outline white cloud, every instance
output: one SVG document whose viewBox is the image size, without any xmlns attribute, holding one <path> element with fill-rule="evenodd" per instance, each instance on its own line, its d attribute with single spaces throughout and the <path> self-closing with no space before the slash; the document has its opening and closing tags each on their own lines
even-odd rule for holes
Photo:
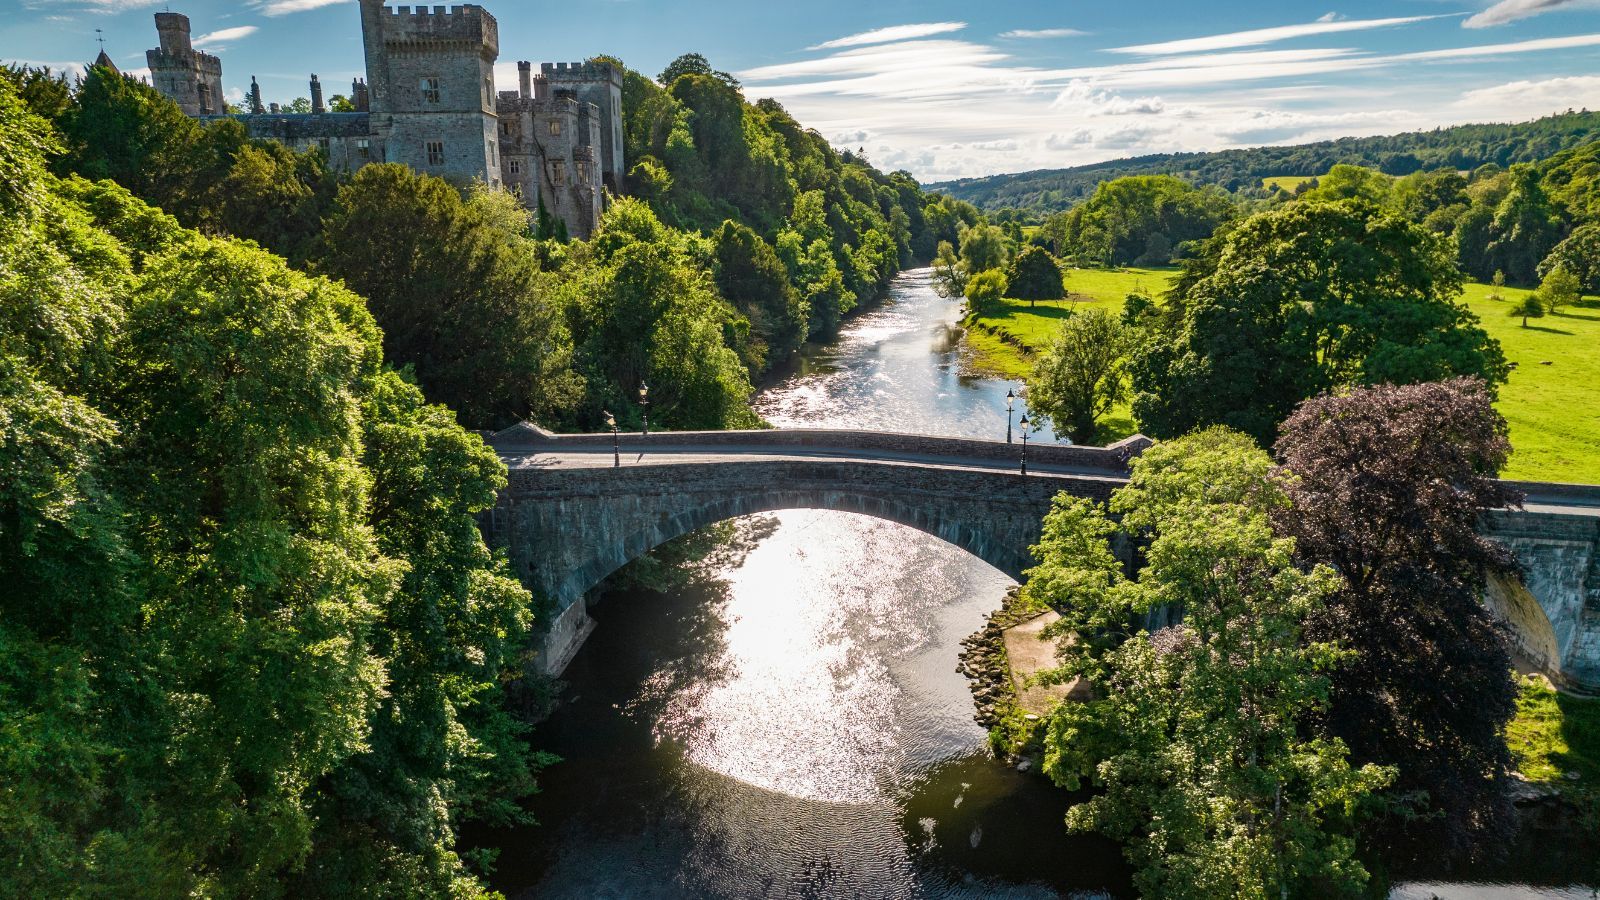
<svg viewBox="0 0 1600 900">
<path fill-rule="evenodd" d="M 1003 39 L 1045 39 L 1065 37 L 1085 36 L 1087 32 L 1070 28 L 1050 28 L 1033 30 L 1025 29 L 1017 29 L 1004 32 L 998 36 Z"/>
<path fill-rule="evenodd" d="M 854 34 L 821 43 L 807 48 L 811 50 L 830 49 L 907 40 L 962 30 L 968 26 L 966 22 L 939 22 L 891 26 Z M 288 0 L 288 2 L 305 2 L 305 0 Z M 327 0 L 327 2 L 338 2 L 338 0 Z"/>
<path fill-rule="evenodd" d="M 1343 16 L 1336 12 L 1331 11 L 1318 17 L 1315 21 L 1319 23 L 1327 23 L 1341 20 Z"/>
<path fill-rule="evenodd" d="M 270 17 L 275 17 L 312 10 L 340 3 L 348 2 L 348 0 L 255 0 L 254 6 L 264 15 Z"/>
<path fill-rule="evenodd" d="M 1491 119 L 1508 120 L 1522 120 L 1533 114 L 1540 114 L 1572 108 L 1600 109 L 1600 76 L 1571 76 L 1536 81 L 1521 80 L 1465 92 L 1454 105 L 1464 112 Z"/>
<path fill-rule="evenodd" d="M 1312 23 L 1257 29 L 1156 43 L 1110 48 L 1112 52 L 1145 55 L 1165 55 L 1198 52 L 1258 45 L 1301 37 L 1392 27 L 1442 17 L 1438 16 L 1420 16 L 1357 20 L 1330 20 L 1325 16 Z"/>
<path fill-rule="evenodd" d="M 258 26 L 248 25 L 226 28 L 204 34 L 192 40 L 195 47 L 205 47 L 232 41 L 250 36 L 259 30 Z"/>
<path fill-rule="evenodd" d="M 1463 26 L 1469 28 L 1482 28 L 1502 25 L 1563 7 L 1593 5 L 1579 0 L 1500 0 L 1487 9 L 1470 17 L 1463 22 Z"/>
<path fill-rule="evenodd" d="M 1590 34 L 1538 39 L 1517 42 L 1423 51 L 1395 55 L 1387 59 L 1396 61 L 1454 59 L 1578 48 L 1600 45 L 1600 34 Z"/>
</svg>

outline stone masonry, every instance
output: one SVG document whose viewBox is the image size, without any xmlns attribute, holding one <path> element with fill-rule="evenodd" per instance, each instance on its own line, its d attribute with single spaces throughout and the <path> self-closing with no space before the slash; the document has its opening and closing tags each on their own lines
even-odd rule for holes
<svg viewBox="0 0 1600 900">
<path fill-rule="evenodd" d="M 491 545 L 507 548 L 523 580 L 559 607 L 540 659 L 547 671 L 559 672 L 591 628 L 585 596 L 613 571 L 664 542 L 727 518 L 787 508 L 823 508 L 860 513 L 909 525 L 963 548 L 1015 579 L 1032 564 L 1028 549 L 1039 536 L 1040 521 L 1060 491 L 1101 500 L 1126 481 L 1128 461 L 1149 443 L 1138 437 L 1107 448 L 1036 445 L 1028 449 L 1030 472 L 1025 478 L 1014 468 L 1021 448 L 1004 442 L 816 429 L 626 435 L 620 441 L 624 466 L 612 467 L 611 434 L 556 436 L 522 424 L 490 439 L 509 467 L 509 484 L 482 523 Z M 1523 654 L 1558 681 L 1600 687 L 1600 488 L 1520 483 L 1513 486 L 1529 494 L 1527 509 L 1486 511 L 1483 530 L 1515 551 L 1525 569 L 1523 583 L 1491 589 L 1488 604 L 1508 623 Z"/>
<path fill-rule="evenodd" d="M 496 91 L 493 68 L 500 51 L 496 19 L 481 5 L 386 7 L 382 0 L 359 0 L 366 78 L 353 81 L 348 97 L 355 111 L 329 111 L 321 101 L 323 87 L 316 75 L 310 76 L 311 113 L 289 113 L 264 102 L 253 76 L 245 98 L 247 112 L 236 116 L 253 137 L 277 140 L 298 150 L 322 152 L 332 168 L 349 171 L 373 162 L 395 162 L 463 185 L 475 181 L 514 190 L 529 210 L 543 209 L 563 222 L 569 235 L 586 239 L 594 231 L 610 190 L 618 193 L 623 175 L 621 70 L 607 63 L 545 63 L 534 77 L 529 62 L 519 62 L 519 91 Z M 192 48 L 188 17 L 165 12 L 155 14 L 161 46 L 147 52 L 154 86 L 192 116 L 225 116 L 220 59 Z"/>
</svg>

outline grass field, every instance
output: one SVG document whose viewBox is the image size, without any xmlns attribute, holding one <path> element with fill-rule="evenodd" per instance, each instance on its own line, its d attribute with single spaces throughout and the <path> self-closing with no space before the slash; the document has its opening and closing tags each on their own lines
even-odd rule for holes
<svg viewBox="0 0 1600 900">
<path fill-rule="evenodd" d="M 1502 300 L 1490 300 L 1491 287 L 1469 283 L 1463 299 L 1500 343 L 1509 361 L 1516 364 L 1508 383 L 1501 388 L 1498 407 L 1509 423 L 1514 453 L 1503 476 L 1523 480 L 1600 483 L 1600 308 L 1569 308 L 1561 314 L 1530 321 L 1526 329 L 1506 311 L 1529 291 L 1504 287 Z M 974 367 L 1020 381 L 1031 368 L 1031 351 L 1045 343 L 1053 329 L 1075 308 L 1094 305 L 1119 310 L 1126 293 L 1140 289 L 1157 296 L 1165 291 L 1176 269 L 1067 270 L 1068 300 L 1030 306 L 1022 301 L 1007 301 L 1003 309 L 974 321 L 967 334 Z M 1107 420 L 1102 437 L 1113 439 L 1133 433 L 1134 424 L 1124 408 Z"/>
<path fill-rule="evenodd" d="M 1262 180 L 1262 186 L 1269 188 L 1281 188 L 1286 191 L 1293 193 L 1300 184 L 1311 180 L 1317 176 L 1286 175 L 1265 177 Z"/>
<path fill-rule="evenodd" d="M 1516 767 L 1529 781 L 1557 785 L 1565 792 L 1577 792 L 1594 799 L 1600 789 L 1600 699 L 1558 694 L 1539 678 L 1523 679 L 1517 714 L 1507 729 L 1507 739 Z M 1577 779 L 1568 778 L 1568 773 L 1576 773 Z"/>
</svg>

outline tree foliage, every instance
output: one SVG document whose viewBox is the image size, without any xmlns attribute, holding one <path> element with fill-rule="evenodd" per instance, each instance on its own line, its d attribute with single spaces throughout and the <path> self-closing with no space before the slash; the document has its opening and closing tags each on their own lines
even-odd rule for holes
<svg viewBox="0 0 1600 900">
<path fill-rule="evenodd" d="M 1062 299 L 1065 295 L 1063 273 L 1057 260 L 1043 247 L 1029 246 L 1021 249 L 1012 259 L 1007 271 L 1007 297 L 1031 301 Z"/>
<path fill-rule="evenodd" d="M 1520 498 L 1494 479 L 1510 452 L 1505 422 L 1492 408 L 1492 395 L 1480 380 L 1458 379 L 1441 383 L 1363 388 L 1306 402 L 1285 423 L 1275 452 L 1294 476 L 1285 484 L 1293 509 L 1280 509 L 1275 518 L 1280 532 L 1292 538 L 1303 563 L 1329 566 L 1343 577 L 1337 590 L 1307 624 L 1308 636 L 1337 643 L 1353 652 L 1333 674 L 1328 727 L 1349 745 L 1353 761 L 1393 766 L 1399 773 L 1392 794 L 1400 803 L 1383 822 L 1373 843 L 1402 857 L 1428 854 L 1450 860 L 1496 853 L 1516 826 L 1505 792 L 1509 758 L 1502 732 L 1515 711 L 1516 689 L 1502 632 L 1480 600 L 1488 573 L 1513 571 L 1508 551 L 1477 531 L 1480 511 L 1516 503 Z"/>
<path fill-rule="evenodd" d="M 1044 414 L 1075 443 L 1085 444 L 1094 442 L 1097 422 L 1125 397 L 1123 362 L 1129 343 L 1127 330 L 1116 316 L 1105 310 L 1090 308 L 1076 312 L 1061 323 L 1040 355 L 1028 380 L 1028 403 L 1031 408 Z"/>
<path fill-rule="evenodd" d="M 1460 279 L 1443 238 L 1357 200 L 1336 203 L 1299 202 L 1253 216 L 1211 241 L 1185 270 L 1130 363 L 1135 416 L 1150 434 L 1170 437 L 1207 424 L 1225 424 L 1270 443 L 1280 422 L 1303 400 L 1335 386 L 1371 383 L 1411 383 L 1474 374 L 1496 384 L 1505 380 L 1507 367 L 1498 345 L 1459 300 Z"/>
<path fill-rule="evenodd" d="M 379 331 L 358 296 L 339 284 L 305 275 L 250 244 L 199 236 L 108 182 L 58 181 L 43 171 L 50 134 L 0 78 L 0 515 L 0 781 L 0 835 L 7 896 L 148 896 L 377 893 L 470 896 L 483 889 L 454 852 L 454 831 L 466 817 L 505 818 L 543 760 L 521 747 L 497 693 L 529 624 L 531 597 L 484 547 L 474 521 L 505 477 L 496 455 L 383 365 Z"/>
<path fill-rule="evenodd" d="M 1295 565 L 1293 541 L 1274 535 L 1269 515 L 1287 504 L 1268 457 L 1243 435 L 1216 428 L 1153 447 L 1135 461 L 1131 482 L 1111 498 L 1118 525 L 1092 502 L 1062 496 L 1047 517 L 1025 591 L 1062 612 L 1058 627 L 1075 637 L 1065 643 L 1060 678 L 1084 677 L 1094 690 L 1092 700 L 1061 703 L 1049 719 L 1044 770 L 1063 786 L 1093 785 L 1098 793 L 1068 811 L 1069 828 L 1099 831 L 1122 841 L 1144 896 L 1203 898 L 1358 895 L 1368 875 L 1355 858 L 1355 815 L 1392 774 L 1379 766 L 1351 766 L 1343 743 L 1315 728 L 1328 692 L 1328 672 L 1348 655 L 1332 642 L 1305 640 L 1305 624 L 1338 588 L 1338 578 L 1324 566 L 1304 572 Z M 1149 538 L 1138 579 L 1126 578 L 1109 542 L 1118 532 Z M 1181 608 L 1182 622 L 1147 633 L 1137 623 Z"/>
</svg>

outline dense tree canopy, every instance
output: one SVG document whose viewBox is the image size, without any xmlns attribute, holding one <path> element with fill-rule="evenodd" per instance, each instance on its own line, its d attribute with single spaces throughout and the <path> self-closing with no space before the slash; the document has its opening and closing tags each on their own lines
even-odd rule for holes
<svg viewBox="0 0 1600 900">
<path fill-rule="evenodd" d="M 1275 451 L 1294 476 L 1285 483 L 1292 508 L 1277 511 L 1278 530 L 1293 538 L 1301 561 L 1332 567 L 1344 580 L 1306 628 L 1313 639 L 1338 643 L 1354 652 L 1333 674 L 1328 726 L 1350 746 L 1353 761 L 1390 765 L 1398 770 L 1394 807 L 1374 843 L 1395 855 L 1436 854 L 1450 860 L 1496 853 L 1516 825 L 1505 792 L 1509 759 L 1502 731 L 1515 711 L 1516 690 L 1503 634 L 1480 600 L 1488 573 L 1513 571 L 1507 551 L 1477 531 L 1480 510 L 1502 507 L 1519 499 L 1494 478 L 1510 453 L 1505 421 L 1492 409 L 1490 393 L 1480 380 L 1460 379 L 1443 383 L 1363 388 L 1306 402 L 1286 421 Z"/>
<path fill-rule="evenodd" d="M 1061 785 L 1096 787 L 1096 794 L 1069 810 L 1070 828 L 1100 831 L 1123 841 L 1143 896 L 1202 898 L 1359 895 L 1368 874 L 1355 859 L 1354 814 L 1392 775 L 1384 768 L 1349 764 L 1344 745 L 1316 727 L 1326 701 L 1329 670 L 1346 655 L 1335 643 L 1305 639 L 1307 621 L 1320 613 L 1340 582 L 1326 566 L 1303 571 L 1295 565 L 1293 541 L 1273 535 L 1269 516 L 1287 504 L 1268 457 L 1245 436 L 1217 428 L 1155 446 L 1135 461 L 1131 483 L 1114 494 L 1111 505 L 1120 525 L 1089 501 L 1061 496 L 1047 518 L 1025 590 L 1063 615 L 1055 627 L 1075 637 L 1064 645 L 1061 678 L 1087 678 L 1093 697 L 1059 705 L 1049 721 L 1044 769 Z M 1130 581 L 1108 542 L 1119 531 L 1148 537 L 1144 567 Z M 1183 621 L 1147 633 L 1137 623 L 1180 608 Z"/>
<path fill-rule="evenodd" d="M 1105 310 L 1090 308 L 1075 312 L 1062 323 L 1039 355 L 1028 381 L 1028 406 L 1046 416 L 1075 443 L 1091 443 L 1095 440 L 1097 420 L 1109 413 L 1114 405 L 1124 399 L 1126 389 L 1123 362 L 1129 344 L 1127 330 L 1115 316 Z"/>
<path fill-rule="evenodd" d="M 1296 203 L 1256 215 L 1207 243 L 1200 257 L 1188 266 L 1164 305 L 1146 325 L 1145 339 L 1131 361 L 1135 415 L 1149 434 L 1171 437 L 1210 423 L 1227 424 L 1269 444 L 1281 422 L 1300 401 L 1335 386 L 1370 383 L 1414 383 L 1458 375 L 1477 375 L 1497 384 L 1506 378 L 1506 365 L 1499 348 L 1457 298 L 1461 284 L 1445 241 L 1426 230 L 1360 201 Z"/>
<path fill-rule="evenodd" d="M 1021 249 L 1012 259 L 1007 271 L 1007 297 L 1031 301 L 1062 299 L 1065 295 L 1063 275 L 1058 261 L 1043 247 L 1029 246 Z"/>
<path fill-rule="evenodd" d="M 483 889 L 454 852 L 454 830 L 465 817 L 504 818 L 542 761 L 518 742 L 498 696 L 530 621 L 531 597 L 484 547 L 474 521 L 505 477 L 496 455 L 382 364 L 381 335 L 360 298 L 341 285 L 297 272 L 255 246 L 192 233 L 111 183 L 59 182 L 43 171 L 49 128 L 25 112 L 6 81 L 0 80 L 0 540 L 0 781 L 0 843 L 8 860 L 4 893 L 25 896 L 269 895 L 293 883 L 298 894 L 474 895 Z"/>
</svg>

